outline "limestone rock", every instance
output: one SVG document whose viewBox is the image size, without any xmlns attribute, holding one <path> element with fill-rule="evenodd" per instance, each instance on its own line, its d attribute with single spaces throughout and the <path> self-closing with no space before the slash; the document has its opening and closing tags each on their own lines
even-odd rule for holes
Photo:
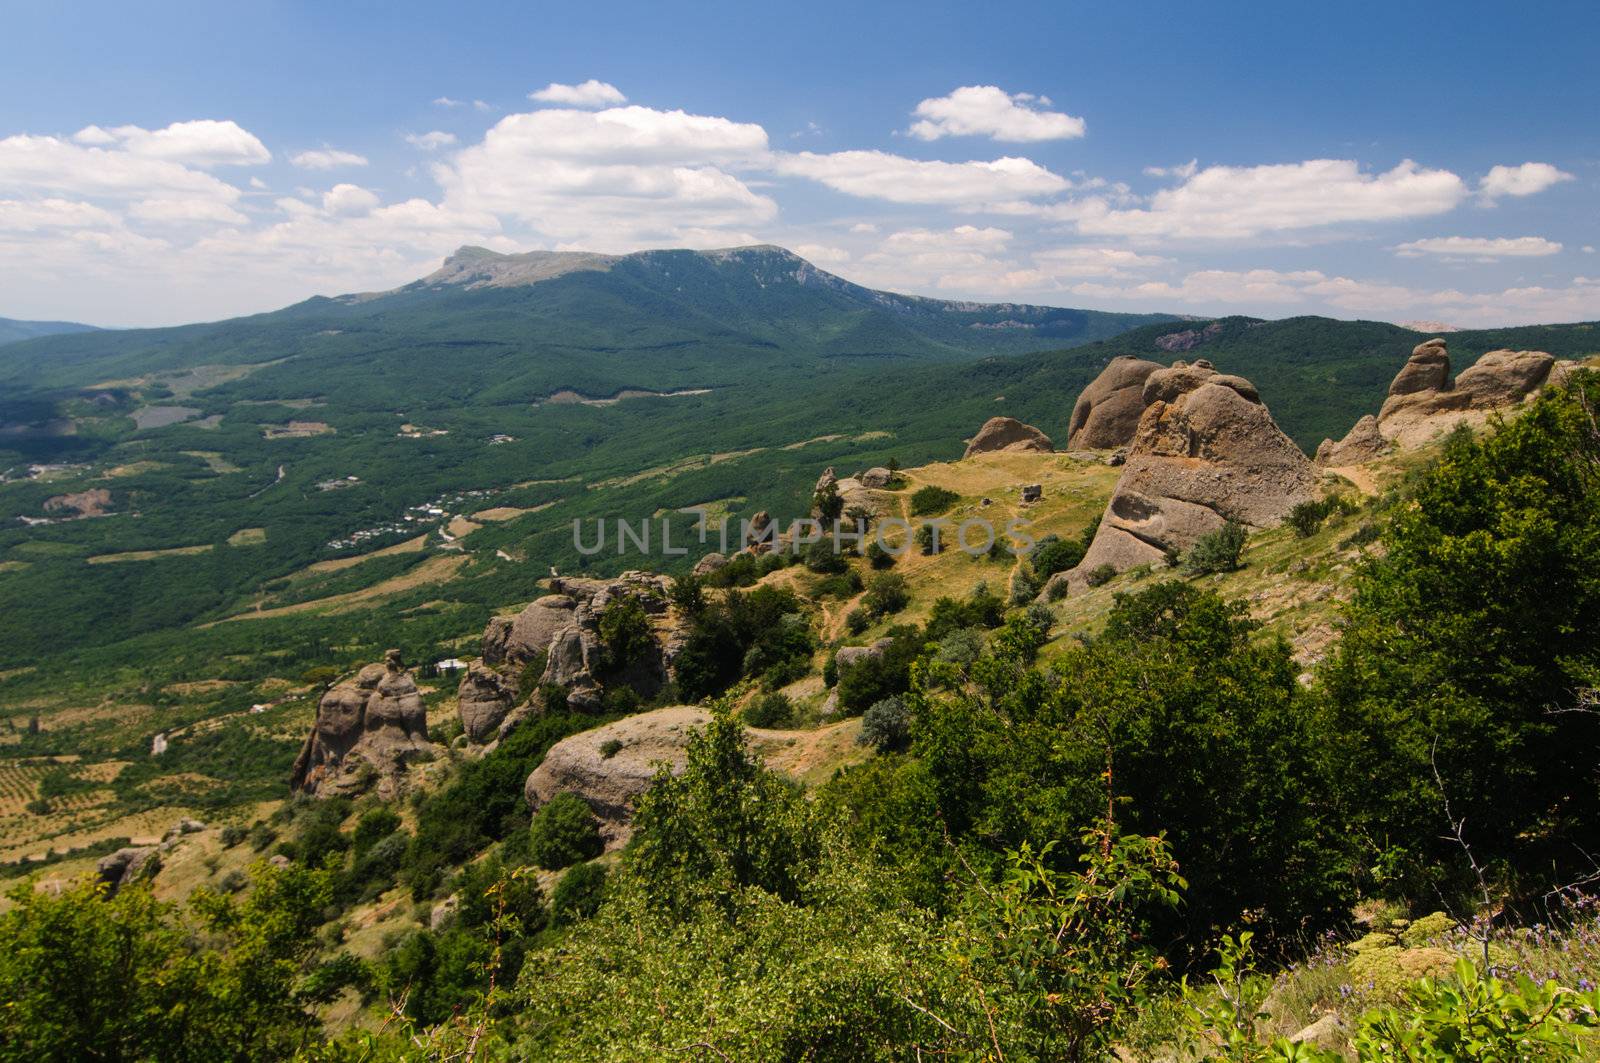
<svg viewBox="0 0 1600 1063">
<path fill-rule="evenodd" d="M 1189 351 L 1207 342 L 1223 330 L 1222 322 L 1213 322 L 1201 329 L 1190 329 L 1163 335 L 1156 338 L 1154 342 L 1157 347 L 1165 351 L 1176 353 Z"/>
<path fill-rule="evenodd" d="M 1519 404 L 1540 389 L 1551 377 L 1557 361 L 1545 352 L 1499 350 L 1486 353 L 1452 381 L 1446 341 L 1436 337 L 1418 345 L 1393 382 L 1378 417 L 1378 428 L 1385 440 L 1402 447 L 1416 446 L 1463 423 L 1481 423 L 1490 411 Z"/>
<path fill-rule="evenodd" d="M 481 743 L 496 735 L 501 724 L 516 704 L 516 689 L 511 680 L 480 662 L 473 662 L 463 676 L 458 687 L 458 711 L 466 737 L 472 742 Z"/>
<path fill-rule="evenodd" d="M 989 419 L 969 443 L 963 457 L 971 457 L 977 454 L 1002 451 L 1053 453 L 1054 447 L 1049 437 L 1039 430 L 1014 418 L 1001 416 Z"/>
<path fill-rule="evenodd" d="M 862 486 L 871 489 L 884 489 L 892 482 L 894 474 L 887 467 L 873 467 L 860 474 L 858 478 Z"/>
<path fill-rule="evenodd" d="M 354 679 L 334 686 L 323 696 L 312 728 L 293 767 L 291 789 L 321 797 L 362 793 L 375 783 L 381 795 L 393 797 L 408 760 L 437 751 L 427 737 L 426 710 L 414 681 L 403 666 L 398 651 L 389 650 L 384 664 L 366 665 Z"/>
<path fill-rule="evenodd" d="M 1309 459 L 1280 431 L 1248 382 L 1216 373 L 1209 363 L 1199 362 L 1149 374 L 1145 394 L 1152 397 L 1130 446 L 1124 470 L 1088 551 L 1064 582 L 1074 591 L 1087 587 L 1086 575 L 1107 564 L 1118 573 L 1142 564 L 1162 562 L 1169 551 L 1185 551 L 1229 521 L 1264 528 L 1280 522 L 1296 504 L 1315 497 L 1319 475 Z M 1059 582 L 1045 591 L 1060 596 Z"/>
<path fill-rule="evenodd" d="M 630 822 L 636 799 L 648 788 L 662 763 L 679 773 L 686 763 L 686 745 L 691 732 L 708 722 L 710 714 L 699 708 L 678 706 L 635 715 L 564 739 L 552 746 L 541 763 L 529 776 L 525 785 L 525 799 L 535 812 L 560 792 L 572 792 L 585 799 L 601 822 L 601 831 L 609 850 L 622 846 L 631 834 Z M 606 757 L 601 748 L 611 741 L 621 742 L 621 748 Z"/>
<path fill-rule="evenodd" d="M 1072 411 L 1069 423 L 1068 448 L 1072 450 L 1096 450 L 1122 446 L 1131 440 L 1144 408 L 1143 391 L 1147 378 L 1162 367 L 1158 363 L 1124 356 L 1113 359 L 1099 375 L 1079 396 Z"/>
<path fill-rule="evenodd" d="M 99 879 L 113 891 L 134 882 L 152 877 L 160 871 L 161 863 L 158 846 L 124 847 L 99 860 L 96 868 Z"/>
<path fill-rule="evenodd" d="M 692 574 L 697 577 L 704 577 L 722 569 L 728 564 L 728 558 L 720 552 L 711 552 L 699 559 L 692 570 Z"/>
<path fill-rule="evenodd" d="M 1339 467 L 1360 464 L 1376 459 L 1391 448 L 1380 432 L 1377 418 L 1370 414 L 1362 417 L 1341 441 L 1326 439 L 1319 445 L 1315 460 L 1316 465 L 1326 467 Z"/>
</svg>

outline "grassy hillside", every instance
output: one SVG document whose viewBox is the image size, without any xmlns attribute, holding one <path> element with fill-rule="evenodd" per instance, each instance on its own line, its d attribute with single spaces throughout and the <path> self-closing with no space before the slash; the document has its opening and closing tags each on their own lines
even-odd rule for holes
<svg viewBox="0 0 1600 1063">
<path fill-rule="evenodd" d="M 43 321 L 29 321 L 0 318 L 0 345 L 8 344 L 45 336 L 96 331 L 95 327 L 69 322 Z"/>
</svg>

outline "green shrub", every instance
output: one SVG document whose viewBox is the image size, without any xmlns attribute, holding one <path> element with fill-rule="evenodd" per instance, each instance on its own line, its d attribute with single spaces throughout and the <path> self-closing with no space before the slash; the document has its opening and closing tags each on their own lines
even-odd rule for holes
<svg viewBox="0 0 1600 1063">
<path fill-rule="evenodd" d="M 762 728 L 781 728 L 789 726 L 794 722 L 794 706 L 788 697 L 777 691 L 771 691 L 757 698 L 745 711 L 744 716 L 746 721 L 750 726 Z"/>
<path fill-rule="evenodd" d="M 910 729 L 910 713 L 902 698 L 893 696 L 875 703 L 863 713 L 861 729 L 857 739 L 859 744 L 871 746 L 879 752 L 890 752 L 904 748 L 909 739 Z"/>
<path fill-rule="evenodd" d="M 622 749 L 624 744 L 620 739 L 612 738 L 603 742 L 599 748 L 602 759 L 609 759 L 615 756 Z"/>
<path fill-rule="evenodd" d="M 1239 568 L 1239 557 L 1247 538 L 1247 529 L 1237 522 L 1229 521 L 1220 529 L 1204 536 L 1195 544 L 1184 564 L 1184 569 L 1188 574 L 1197 575 L 1231 572 Z"/>
<path fill-rule="evenodd" d="M 914 538 L 914 543 L 923 555 L 930 556 L 941 553 L 948 548 L 947 536 L 940 531 L 938 533 L 932 525 L 924 524 L 917 529 Z"/>
<path fill-rule="evenodd" d="M 633 596 L 624 596 L 617 600 L 613 600 L 600 617 L 598 624 L 599 634 L 605 646 L 609 666 L 614 670 L 623 670 L 643 659 L 654 649 L 655 644 L 648 616 L 642 604 Z"/>
<path fill-rule="evenodd" d="M 875 538 L 867 546 L 865 553 L 870 565 L 874 569 L 880 570 L 893 567 L 896 561 L 896 557 Z"/>
<path fill-rule="evenodd" d="M 552 925 L 565 926 L 592 917 L 599 908 L 604 898 L 608 869 L 602 864 L 591 861 L 571 866 L 557 883 L 553 891 L 550 908 Z"/>
<path fill-rule="evenodd" d="M 1113 579 L 1117 574 L 1115 567 L 1107 563 L 1098 566 L 1084 576 L 1085 581 L 1089 587 L 1099 587 Z"/>
<path fill-rule="evenodd" d="M 889 572 L 875 575 L 867 586 L 863 607 L 874 617 L 882 617 L 902 611 L 910 602 L 910 594 L 905 578 L 895 573 Z"/>
<path fill-rule="evenodd" d="M 1316 533 L 1333 509 L 1333 501 L 1330 497 L 1303 501 L 1293 506 L 1285 522 L 1299 538 L 1307 538 Z"/>
<path fill-rule="evenodd" d="M 912 516 L 932 516 L 945 512 L 958 501 L 960 496 L 956 493 L 947 489 L 932 485 L 926 485 L 912 494 L 910 498 L 911 512 Z"/>
<path fill-rule="evenodd" d="M 858 635 L 866 631 L 873 624 L 873 615 L 863 608 L 857 608 L 851 610 L 846 617 L 846 629 L 852 635 Z"/>
<path fill-rule="evenodd" d="M 604 850 L 597 821 L 587 802 L 576 794 L 565 792 L 556 795 L 534 815 L 530 829 L 530 856 L 538 866 L 551 870 L 558 870 L 599 855 Z"/>
<path fill-rule="evenodd" d="M 248 835 L 248 829 L 238 824 L 228 824 L 221 829 L 220 836 L 221 845 L 225 848 L 232 848 L 245 840 Z"/>
<path fill-rule="evenodd" d="M 1050 535 L 1041 540 L 1029 554 L 1029 561 L 1040 584 L 1054 574 L 1076 567 L 1083 558 L 1087 545 L 1077 540 L 1066 540 Z"/>
<path fill-rule="evenodd" d="M 807 547 L 804 554 L 804 564 L 810 571 L 821 574 L 832 574 L 844 572 L 848 566 L 841 552 L 835 549 L 832 539 L 827 535 Z"/>
</svg>

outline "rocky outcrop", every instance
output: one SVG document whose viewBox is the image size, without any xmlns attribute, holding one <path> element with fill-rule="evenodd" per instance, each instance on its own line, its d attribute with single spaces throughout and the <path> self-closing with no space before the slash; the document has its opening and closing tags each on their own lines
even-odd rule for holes
<svg viewBox="0 0 1600 1063">
<path fill-rule="evenodd" d="M 969 458 L 977 454 L 1003 451 L 1053 453 L 1054 447 L 1050 439 L 1041 431 L 1014 418 L 1001 416 L 988 419 L 969 443 L 962 458 Z"/>
<path fill-rule="evenodd" d="M 1187 551 L 1201 538 L 1231 521 L 1258 528 L 1278 524 L 1297 503 L 1314 498 L 1319 476 L 1314 466 L 1277 426 L 1248 381 L 1218 373 L 1207 362 L 1179 363 L 1148 376 L 1144 392 L 1149 401 L 1130 446 L 1124 470 L 1094 538 L 1079 567 L 1051 579 L 1075 592 L 1087 586 L 1087 575 L 1106 564 L 1119 573 L 1141 564 L 1161 562 L 1170 551 Z M 1045 593 L 1060 596 L 1061 586 L 1047 586 Z"/>
<path fill-rule="evenodd" d="M 1099 375 L 1079 396 L 1071 413 L 1067 446 L 1069 450 L 1094 450 L 1120 447 L 1131 441 L 1145 406 L 1143 397 L 1144 385 L 1149 376 L 1162 368 L 1158 363 L 1129 357 L 1119 357 L 1113 359 Z"/>
<path fill-rule="evenodd" d="M 1446 340 L 1435 337 L 1417 346 L 1393 382 L 1377 419 L 1379 431 L 1385 440 L 1402 447 L 1416 446 L 1463 423 L 1481 423 L 1491 411 L 1517 405 L 1539 390 L 1551 377 L 1557 363 L 1553 356 L 1544 352 L 1500 350 L 1488 352 L 1452 381 Z"/>
<path fill-rule="evenodd" d="M 465 732 L 473 743 L 492 742 L 541 708 L 543 704 L 515 707 L 521 671 L 541 659 L 544 663 L 537 685 L 562 687 L 571 707 L 586 711 L 599 710 L 607 685 L 629 685 L 645 697 L 650 697 L 667 681 L 676 650 L 683 645 L 670 609 L 671 578 L 632 570 L 614 579 L 554 576 L 548 583 L 553 592 L 536 600 L 515 617 L 495 617 L 485 630 L 481 663 L 471 667 L 458 688 L 458 709 Z M 637 659 L 625 663 L 610 660 L 600 634 L 600 620 L 608 608 L 625 598 L 638 602 L 652 622 L 656 643 Z"/>
<path fill-rule="evenodd" d="M 515 616 L 493 618 L 484 635 L 482 657 L 485 663 L 494 666 L 505 664 L 520 667 L 546 652 L 555 634 L 572 623 L 577 603 L 573 597 L 563 594 L 550 594 L 537 599 Z"/>
<path fill-rule="evenodd" d="M 112 892 L 131 883 L 154 877 L 161 869 L 160 846 L 124 847 L 100 859 L 96 867 L 97 876 Z"/>
<path fill-rule="evenodd" d="M 469 666 L 458 687 L 458 712 L 467 738 L 473 743 L 484 743 L 498 736 L 500 726 L 514 708 L 517 700 L 517 688 L 512 680 L 480 662 L 474 662 Z"/>
<path fill-rule="evenodd" d="M 729 560 L 725 555 L 719 552 L 711 552 L 700 558 L 693 567 L 692 574 L 697 577 L 704 577 L 712 574 L 727 566 Z"/>
<path fill-rule="evenodd" d="M 630 822 L 637 798 L 648 789 L 659 767 L 665 765 L 676 773 L 684 768 L 689 735 L 709 720 L 709 713 L 695 707 L 679 706 L 640 714 L 564 739 L 553 745 L 525 783 L 525 799 L 535 812 L 560 792 L 572 792 L 583 798 L 598 817 L 608 850 L 622 846 L 630 835 Z"/>
<path fill-rule="evenodd" d="M 1391 447 L 1381 434 L 1377 418 L 1370 414 L 1362 417 L 1344 438 L 1337 442 L 1326 438 L 1319 446 L 1314 460 L 1317 465 L 1325 467 L 1341 467 L 1360 464 L 1376 459 L 1389 451 Z"/>
<path fill-rule="evenodd" d="M 319 703 L 317 716 L 292 770 L 291 785 L 295 791 L 322 797 L 359 794 L 375 786 L 381 795 L 394 797 L 408 762 L 438 750 L 427 738 L 426 710 L 419 691 L 396 650 L 389 650 L 384 664 L 367 665 L 354 678 L 328 689 Z"/>
<path fill-rule="evenodd" d="M 870 489 L 880 489 L 887 488 L 893 480 L 894 474 L 891 470 L 885 467 L 872 467 L 861 473 L 857 478 L 863 487 Z"/>
<path fill-rule="evenodd" d="M 1190 329 L 1163 335 L 1156 338 L 1154 342 L 1159 349 L 1172 353 L 1180 353 L 1189 351 L 1205 343 L 1222 332 L 1223 326 L 1221 322 L 1213 322 L 1201 329 Z"/>
</svg>

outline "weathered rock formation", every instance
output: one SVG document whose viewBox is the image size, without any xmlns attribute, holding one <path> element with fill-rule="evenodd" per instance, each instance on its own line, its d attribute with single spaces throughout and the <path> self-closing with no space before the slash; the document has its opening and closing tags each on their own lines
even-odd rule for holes
<svg viewBox="0 0 1600 1063">
<path fill-rule="evenodd" d="M 514 681 L 481 662 L 474 662 L 469 667 L 458 685 L 458 710 L 466 736 L 472 743 L 485 743 L 497 737 L 501 725 L 514 708 L 517 700 L 517 687 Z"/>
<path fill-rule="evenodd" d="M 1392 449 L 1381 433 L 1377 418 L 1370 414 L 1362 417 L 1341 441 L 1326 439 L 1319 445 L 1315 460 L 1317 465 L 1325 467 L 1339 467 L 1360 464 L 1376 459 Z"/>
<path fill-rule="evenodd" d="M 857 478 L 863 487 L 870 489 L 882 489 L 888 487 L 893 480 L 894 474 L 891 470 L 885 467 L 872 467 L 861 473 Z"/>
<path fill-rule="evenodd" d="M 1158 363 L 1129 357 L 1114 358 L 1079 396 L 1071 413 L 1067 446 L 1069 450 L 1097 450 L 1123 446 L 1131 441 L 1145 406 L 1143 397 L 1144 385 L 1149 376 L 1162 368 Z"/>
<path fill-rule="evenodd" d="M 1383 438 L 1402 447 L 1416 446 L 1462 423 L 1481 423 L 1490 411 L 1520 404 L 1549 381 L 1557 364 L 1553 356 L 1543 352 L 1499 350 L 1486 353 L 1452 381 L 1446 341 L 1437 337 L 1418 345 L 1394 381 L 1376 421 Z"/>
<path fill-rule="evenodd" d="M 697 577 L 704 577 L 712 574 L 727 566 L 729 562 L 727 557 L 719 552 L 711 552 L 700 558 L 693 567 L 692 574 Z"/>
<path fill-rule="evenodd" d="M 686 763 L 686 745 L 692 731 L 708 722 L 709 714 L 698 708 L 679 706 L 638 714 L 593 730 L 570 736 L 555 744 L 525 782 L 525 799 L 535 812 L 560 792 L 572 792 L 585 799 L 599 819 L 608 850 L 618 848 L 628 840 L 635 801 L 650 785 L 659 767 L 664 764 L 679 773 Z M 619 749 L 609 746 L 611 742 L 621 742 Z"/>
<path fill-rule="evenodd" d="M 538 599 L 517 615 L 492 618 L 484 633 L 482 662 L 471 667 L 458 689 L 458 709 L 466 735 L 476 744 L 502 737 L 534 712 L 542 711 L 542 703 L 516 706 L 521 671 L 543 659 L 538 687 L 557 686 L 566 692 L 569 706 L 586 711 L 598 710 L 607 685 L 626 684 L 648 698 L 667 680 L 676 649 L 681 647 L 680 622 L 668 603 L 673 583 L 668 577 L 631 570 L 611 580 L 556 576 L 548 582 L 553 593 Z M 600 620 L 608 608 L 624 598 L 636 601 L 650 618 L 655 639 L 642 655 L 628 662 L 611 661 L 600 633 Z"/>
<path fill-rule="evenodd" d="M 1053 453 L 1054 447 L 1050 439 L 1041 431 L 1014 418 L 1001 416 L 988 419 L 969 443 L 962 458 L 968 458 L 977 454 L 1003 451 Z"/>
<path fill-rule="evenodd" d="M 1180 363 L 1149 375 L 1144 388 L 1148 403 L 1131 444 L 1123 472 L 1094 539 L 1079 567 L 1053 577 L 1044 590 L 1047 596 L 1060 597 L 1062 582 L 1073 592 L 1086 586 L 1086 575 L 1106 564 L 1118 571 L 1163 560 L 1169 550 L 1187 551 L 1201 538 L 1231 521 L 1262 528 L 1279 523 L 1296 504 L 1314 497 L 1319 475 L 1312 464 L 1276 425 L 1249 381 L 1217 373 L 1207 362 Z"/>
<path fill-rule="evenodd" d="M 98 878 L 113 892 L 121 887 L 140 880 L 154 877 L 161 869 L 160 846 L 124 847 L 100 859 L 96 868 Z"/>
<path fill-rule="evenodd" d="M 1163 335 L 1155 339 L 1154 343 L 1158 348 L 1171 353 L 1180 353 L 1189 351 L 1203 344 L 1220 333 L 1223 328 L 1222 322 L 1213 322 L 1201 329 L 1190 329 Z"/>
<path fill-rule="evenodd" d="M 321 699 L 315 721 L 294 765 L 291 780 L 293 790 L 321 797 L 362 793 L 375 785 L 382 796 L 394 796 L 408 761 L 437 750 L 428 740 L 425 705 L 413 679 L 405 669 L 396 650 L 389 650 L 384 664 L 367 665 L 353 679 L 330 688 Z"/>
</svg>

